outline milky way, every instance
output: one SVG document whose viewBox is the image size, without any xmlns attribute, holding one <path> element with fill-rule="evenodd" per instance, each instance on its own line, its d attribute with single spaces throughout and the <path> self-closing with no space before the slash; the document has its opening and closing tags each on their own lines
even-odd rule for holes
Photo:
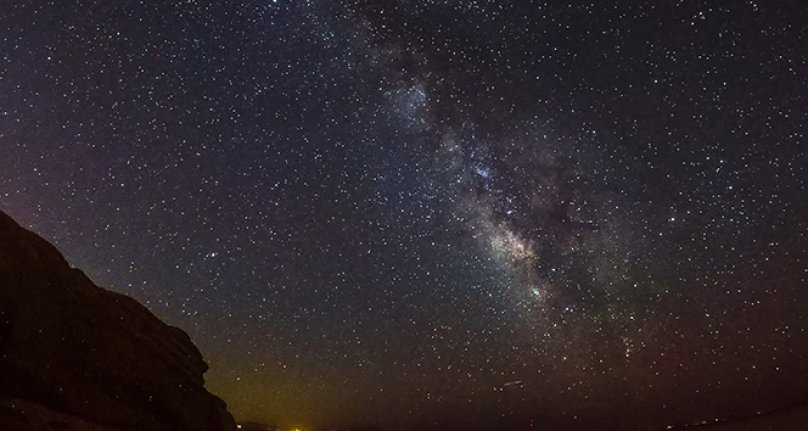
<svg viewBox="0 0 808 431">
<path fill-rule="evenodd" d="M 52 4 L 18 0 L 0 12 L 0 208 L 57 245 L 71 262 L 100 284 L 137 298 L 163 319 L 188 331 L 210 363 L 207 387 L 223 397 L 236 417 L 289 427 L 376 425 L 389 429 L 521 429 L 531 425 L 560 429 L 661 429 L 708 420 L 727 420 L 807 402 L 808 212 L 806 139 L 808 79 L 808 8 L 800 2 L 608 2 L 304 1 L 164 2 L 68 0 Z"/>
</svg>

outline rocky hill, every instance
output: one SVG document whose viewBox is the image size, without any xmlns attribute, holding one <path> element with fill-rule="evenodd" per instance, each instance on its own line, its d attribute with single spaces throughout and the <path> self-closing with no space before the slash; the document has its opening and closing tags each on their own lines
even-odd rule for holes
<svg viewBox="0 0 808 431">
<path fill-rule="evenodd" d="M 177 328 L 165 324 L 132 298 L 98 287 L 79 270 L 71 268 L 56 248 L 38 236 L 22 228 L 0 211 L 0 430 L 175 430 L 214 431 L 235 430 L 235 424 L 222 401 L 204 388 L 203 374 L 208 367 L 187 334 Z"/>
</svg>

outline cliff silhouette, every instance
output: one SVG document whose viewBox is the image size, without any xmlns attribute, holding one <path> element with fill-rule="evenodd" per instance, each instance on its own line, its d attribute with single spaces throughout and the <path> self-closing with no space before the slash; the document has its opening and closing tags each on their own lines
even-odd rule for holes
<svg viewBox="0 0 808 431">
<path fill-rule="evenodd" d="M 23 228 L 0 211 L 0 430 L 82 430 L 228 431 L 236 429 L 235 422 L 226 409 L 225 403 L 205 389 L 203 375 L 207 368 L 200 352 L 182 330 L 165 324 L 132 298 L 98 287 L 80 270 L 71 268 L 57 249 L 39 236 Z"/>
</svg>

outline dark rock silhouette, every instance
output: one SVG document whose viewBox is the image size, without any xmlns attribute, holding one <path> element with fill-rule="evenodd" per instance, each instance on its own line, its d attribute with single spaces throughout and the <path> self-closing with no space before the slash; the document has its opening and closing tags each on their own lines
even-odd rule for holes
<svg viewBox="0 0 808 431">
<path fill-rule="evenodd" d="M 22 228 L 0 211 L 0 430 L 175 430 L 214 431 L 235 430 L 235 424 L 223 401 L 205 390 L 203 376 L 208 366 L 186 333 L 164 323 L 133 299 L 98 287 L 79 270 L 71 268 L 56 248 L 38 236 Z"/>
</svg>

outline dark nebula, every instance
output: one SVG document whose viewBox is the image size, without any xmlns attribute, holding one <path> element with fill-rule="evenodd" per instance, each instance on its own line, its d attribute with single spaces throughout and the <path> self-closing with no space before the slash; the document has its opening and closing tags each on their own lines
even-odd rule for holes
<svg viewBox="0 0 808 431">
<path fill-rule="evenodd" d="M 388 429 L 655 429 L 750 416 L 808 402 L 808 156 L 805 149 L 808 120 L 808 4 L 802 1 L 549 2 L 441 1 L 43 1 L 11 0 L 0 12 L 0 208 L 55 244 L 96 282 L 137 299 L 162 318 L 187 330 L 210 363 L 206 387 L 226 400 L 236 419 L 305 428 L 373 424 Z"/>
</svg>

